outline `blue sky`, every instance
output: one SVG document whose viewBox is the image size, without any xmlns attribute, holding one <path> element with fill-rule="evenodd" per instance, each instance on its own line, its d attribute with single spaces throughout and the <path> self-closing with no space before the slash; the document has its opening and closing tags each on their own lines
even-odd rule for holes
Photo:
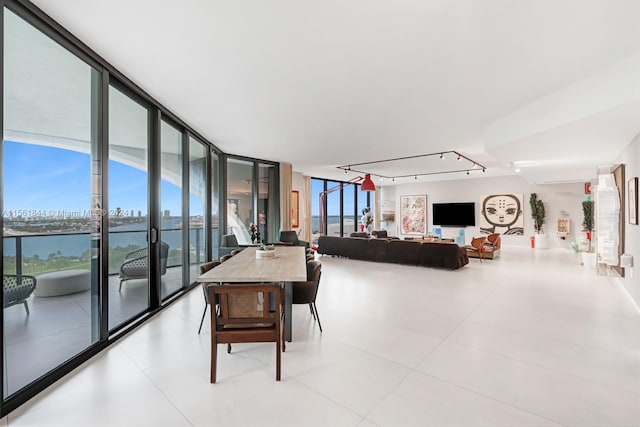
<svg viewBox="0 0 640 427">
<path fill-rule="evenodd" d="M 312 179 L 311 182 L 311 193 L 312 215 L 319 215 L 319 195 L 324 189 L 322 180 Z M 340 191 L 337 190 L 327 195 L 327 215 L 340 215 Z M 354 207 L 353 194 L 355 187 L 354 185 L 349 185 L 344 187 L 344 211 L 349 213 L 353 212 Z M 366 193 L 362 192 L 358 192 L 358 207 L 357 218 L 359 219 L 362 207 L 366 205 Z M 329 189 L 336 187 L 340 183 L 328 180 L 327 187 Z"/>
<path fill-rule="evenodd" d="M 45 146 L 4 141 L 4 207 L 5 213 L 9 211 L 40 211 L 45 212 L 78 211 L 83 212 L 90 207 L 91 186 L 90 165 L 90 155 L 83 153 Z M 110 186 L 109 184 L 110 209 L 114 210 L 118 207 L 124 210 L 133 210 L 136 216 L 139 209 L 144 214 L 147 210 L 147 173 L 111 160 L 109 166 Z M 163 209 L 170 209 L 173 216 L 180 212 L 180 188 L 166 181 L 162 182 Z"/>
</svg>

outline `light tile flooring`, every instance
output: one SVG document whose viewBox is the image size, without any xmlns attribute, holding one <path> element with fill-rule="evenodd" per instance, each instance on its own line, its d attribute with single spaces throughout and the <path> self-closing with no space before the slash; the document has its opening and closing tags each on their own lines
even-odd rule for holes
<svg viewBox="0 0 640 427">
<path fill-rule="evenodd" d="M 318 305 L 324 330 L 321 335 L 305 306 L 294 306 L 294 338 L 283 357 L 283 379 L 275 382 L 274 344 L 236 344 L 232 353 L 219 352 L 218 384 L 209 384 L 209 330 L 206 324 L 201 335 L 196 334 L 203 307 L 202 291 L 197 289 L 67 377 L 1 421 L 7 426 L 360 426 L 640 426 L 640 314 L 617 281 L 580 266 L 578 256 L 557 250 L 541 251 L 505 247 L 501 258 L 481 263 L 475 258 L 462 270 L 453 271 L 322 257 L 323 269 Z"/>
</svg>

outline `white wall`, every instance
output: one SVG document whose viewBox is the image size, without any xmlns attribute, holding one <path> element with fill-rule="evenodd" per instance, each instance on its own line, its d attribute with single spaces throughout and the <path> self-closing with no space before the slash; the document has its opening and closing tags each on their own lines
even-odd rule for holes
<svg viewBox="0 0 640 427">
<path fill-rule="evenodd" d="M 625 269 L 625 276 L 622 280 L 625 287 L 638 306 L 640 306 L 640 266 L 640 225 L 633 225 L 628 223 L 628 199 L 624 201 L 625 217 L 625 253 L 630 254 L 634 257 L 634 267 Z M 626 148 L 617 159 L 616 163 L 625 164 L 625 180 L 628 182 L 631 178 L 640 176 L 640 135 L 638 135 Z"/>
<path fill-rule="evenodd" d="M 547 236 L 549 247 L 558 247 L 570 249 L 570 242 L 583 239 L 582 228 L 583 217 L 581 202 L 586 199 L 583 183 L 571 184 L 559 184 L 533 185 L 516 176 L 490 178 L 478 178 L 439 182 L 396 185 L 394 195 L 396 203 L 396 227 L 392 234 L 401 237 L 399 224 L 400 197 L 404 195 L 419 195 L 426 194 L 428 206 L 427 214 L 428 230 L 433 228 L 431 210 L 432 203 L 463 202 L 476 202 L 476 227 L 467 227 L 465 232 L 467 243 L 475 236 L 480 236 L 479 224 L 481 200 L 484 196 L 492 194 L 523 194 L 524 236 L 503 236 L 503 244 L 525 246 L 530 245 L 530 237 L 534 234 L 534 230 L 529 203 L 530 193 L 535 192 L 544 203 L 546 212 L 546 220 L 543 228 Z M 571 226 L 571 235 L 562 241 L 556 234 L 556 222 L 562 210 L 569 214 Z M 452 238 L 457 235 L 459 228 L 443 228 L 443 236 Z M 391 190 L 383 187 L 380 194 L 391 194 Z"/>
</svg>

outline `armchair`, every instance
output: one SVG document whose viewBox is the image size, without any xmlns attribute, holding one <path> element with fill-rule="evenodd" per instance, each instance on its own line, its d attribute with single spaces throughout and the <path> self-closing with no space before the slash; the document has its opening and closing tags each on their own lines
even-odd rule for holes
<svg viewBox="0 0 640 427">
<path fill-rule="evenodd" d="M 128 280 L 144 278 L 148 277 L 149 257 L 147 248 L 143 248 L 129 253 L 126 255 L 120 268 L 119 279 L 120 277 L 119 291 L 121 291 L 123 282 Z M 169 248 L 168 244 L 161 242 L 160 253 L 161 251 L 161 276 L 166 273 Z"/>
<path fill-rule="evenodd" d="M 8 274 L 3 276 L 3 295 L 4 301 L 3 308 L 5 308 L 22 303 L 24 305 L 27 315 L 30 315 L 27 300 L 36 287 L 36 279 L 34 276 L 20 275 L 12 275 Z"/>
</svg>

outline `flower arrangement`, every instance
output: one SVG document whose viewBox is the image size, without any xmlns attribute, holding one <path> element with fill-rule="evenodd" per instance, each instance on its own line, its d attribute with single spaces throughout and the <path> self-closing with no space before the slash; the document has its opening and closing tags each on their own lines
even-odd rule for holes
<svg viewBox="0 0 640 427">
<path fill-rule="evenodd" d="M 255 223 L 251 223 L 250 225 L 250 229 L 251 239 L 252 243 L 258 243 L 260 240 L 260 233 L 258 229 L 258 227 Z"/>
<path fill-rule="evenodd" d="M 267 245 L 263 243 L 258 247 L 258 250 L 265 251 L 271 251 L 275 250 L 275 246 L 273 245 Z"/>
</svg>

